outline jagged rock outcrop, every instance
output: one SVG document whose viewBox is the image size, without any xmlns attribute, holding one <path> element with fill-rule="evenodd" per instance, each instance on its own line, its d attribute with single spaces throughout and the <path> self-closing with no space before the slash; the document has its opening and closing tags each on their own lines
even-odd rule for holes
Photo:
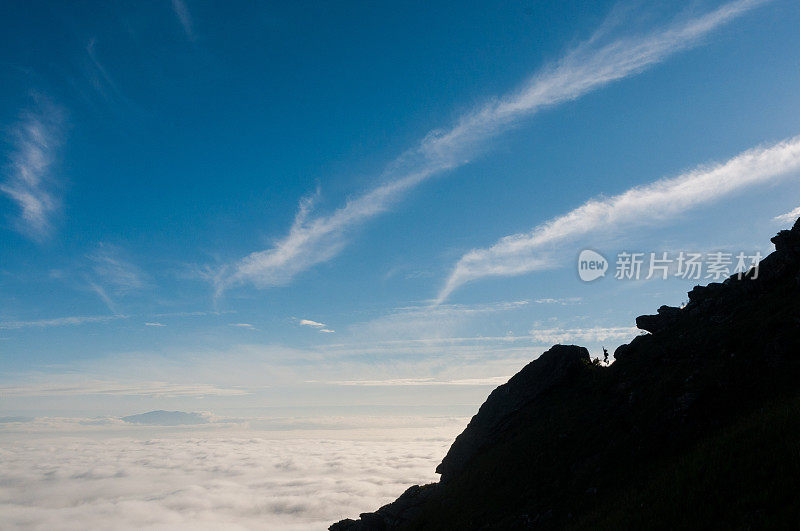
<svg viewBox="0 0 800 531">
<path fill-rule="evenodd" d="M 441 484 L 458 475 L 481 449 L 492 444 L 503 429 L 505 419 L 533 401 L 539 396 L 558 385 L 567 382 L 569 377 L 591 360 L 587 348 L 571 345 L 556 345 L 527 365 L 507 382 L 496 388 L 487 399 L 462 433 L 458 436 L 436 471 L 441 475 Z M 439 484 L 433 484 L 422 487 L 415 485 L 406 490 L 396 501 L 382 507 L 373 513 L 362 513 L 359 520 L 346 519 L 331 526 L 331 531 L 354 531 L 392 529 L 414 519 L 421 511 L 422 504 L 437 496 Z"/>
<path fill-rule="evenodd" d="M 661 306 L 655 315 L 644 315 L 636 318 L 637 327 L 648 332 L 655 333 L 667 330 L 683 319 L 693 319 L 705 316 L 718 323 L 726 320 L 734 307 L 775 288 L 776 284 L 788 279 L 795 287 L 800 286 L 800 274 L 797 267 L 800 262 L 800 218 L 790 230 L 780 231 L 771 241 L 777 249 L 762 260 L 757 268 L 752 268 L 745 274 L 734 274 L 723 282 L 714 282 L 704 286 L 696 286 L 688 293 L 689 303 L 683 308 Z"/>
<path fill-rule="evenodd" d="M 590 359 L 587 348 L 571 345 L 555 345 L 536 360 L 531 362 L 505 384 L 500 385 L 492 392 L 465 429 L 456 439 L 436 471 L 441 475 L 441 482 L 445 483 L 464 469 L 471 459 L 484 447 L 492 444 L 498 432 L 502 430 L 507 417 L 555 386 L 563 382 Z"/>
<path fill-rule="evenodd" d="M 690 290 L 688 303 L 682 308 L 663 306 L 655 314 L 637 317 L 636 325 L 647 332 L 615 350 L 615 362 L 608 368 L 591 361 L 585 348 L 556 345 L 491 394 L 436 470 L 443 475 L 440 483 L 409 488 L 398 500 L 356 520 L 344 520 L 330 527 L 335 531 L 406 529 L 498 529 L 795 528 L 800 519 L 800 453 L 800 220 L 771 240 L 777 249 L 746 274 Z"/>
<path fill-rule="evenodd" d="M 656 315 L 644 315 L 637 317 L 635 321 L 638 328 L 653 333 L 657 332 L 667 327 L 679 317 L 680 313 L 680 308 L 667 306 L 665 305 L 659 308 Z"/>
<path fill-rule="evenodd" d="M 329 531 L 379 531 L 396 528 L 407 522 L 411 521 L 420 515 L 424 503 L 436 495 L 438 484 L 431 484 L 424 486 L 415 485 L 409 488 L 395 501 L 382 507 L 373 513 L 361 513 L 359 520 L 345 519 L 330 526 Z"/>
</svg>

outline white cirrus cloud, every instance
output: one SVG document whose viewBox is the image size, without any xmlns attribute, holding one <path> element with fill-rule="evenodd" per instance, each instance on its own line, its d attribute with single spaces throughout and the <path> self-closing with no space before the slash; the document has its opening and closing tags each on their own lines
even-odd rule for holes
<svg viewBox="0 0 800 531">
<path fill-rule="evenodd" d="M 233 388 L 227 388 L 209 384 L 179 384 L 160 381 L 141 381 L 107 380 L 93 379 L 85 377 L 77 379 L 68 375 L 54 375 L 48 377 L 46 381 L 33 381 L 11 385 L 0 386 L 0 395 L 6 398 L 13 397 L 72 396 L 100 395 L 156 397 L 239 396 L 249 394 L 245 390 Z"/>
<path fill-rule="evenodd" d="M 488 315 L 503 312 L 512 312 L 527 307 L 529 302 L 525 300 L 466 305 L 413 306 L 397 308 L 386 314 L 365 322 L 355 323 L 349 327 L 353 336 L 376 344 L 390 340 L 422 340 L 451 338 L 460 335 L 473 333 L 477 324 L 486 320 Z"/>
<path fill-rule="evenodd" d="M 255 326 L 250 323 L 231 323 L 230 326 L 251 330 L 255 331 L 258 330 Z"/>
<path fill-rule="evenodd" d="M 478 378 L 449 379 L 429 378 L 400 378 L 380 380 L 347 380 L 324 382 L 330 385 L 365 387 L 382 387 L 387 386 L 394 387 L 399 386 L 406 387 L 429 386 L 497 386 L 505 383 L 510 379 L 511 375 L 501 376 Z"/>
<path fill-rule="evenodd" d="M 536 299 L 534 302 L 538 304 L 553 304 L 566 305 L 577 304 L 581 303 L 582 299 L 581 297 L 569 297 L 567 298 L 546 298 Z"/>
<path fill-rule="evenodd" d="M 623 341 L 628 341 L 643 332 L 635 327 L 589 327 L 587 328 L 565 328 L 533 329 L 529 333 L 532 340 L 546 344 L 566 344 L 570 343 L 583 344 L 594 344 L 606 341 L 618 342 Z"/>
<path fill-rule="evenodd" d="M 326 334 L 331 334 L 335 333 L 335 330 L 331 329 L 324 323 L 306 319 L 298 320 L 299 325 L 314 328 L 318 330 L 318 332 Z"/>
<path fill-rule="evenodd" d="M 781 223 L 792 223 L 797 220 L 800 216 L 800 206 L 790 211 L 781 215 L 775 217 L 774 220 Z"/>
<path fill-rule="evenodd" d="M 90 39 L 85 48 L 86 54 L 84 65 L 84 74 L 88 83 L 95 92 L 100 95 L 103 101 L 115 107 L 121 104 L 126 106 L 130 105 L 130 101 L 122 92 L 109 71 L 100 60 L 97 48 L 97 38 Z"/>
<path fill-rule="evenodd" d="M 187 6 L 183 0 L 172 0 L 172 8 L 186 35 L 189 40 L 194 41 L 195 37 L 194 26 L 191 15 Z"/>
<path fill-rule="evenodd" d="M 124 315 L 115 315 L 111 316 L 74 316 L 45 319 L 22 321 L 6 321 L 0 322 L 0 330 L 11 330 L 27 328 L 43 328 L 63 326 L 71 326 L 94 323 L 103 323 L 120 319 L 127 319 L 128 317 Z"/>
<path fill-rule="evenodd" d="M 323 323 L 318 322 L 311 320 L 305 319 L 301 319 L 299 322 L 300 325 L 305 326 L 320 328 L 324 328 L 326 325 Z"/>
<path fill-rule="evenodd" d="M 590 233 L 651 224 L 673 218 L 693 208 L 718 200 L 752 186 L 773 181 L 800 171 L 800 135 L 766 147 L 759 147 L 746 151 L 723 163 L 712 166 L 702 166 L 681 175 L 630 189 L 614 197 L 593 199 L 571 211 L 537 226 L 529 232 L 505 236 L 490 247 L 472 250 L 462 256 L 453 269 L 438 297 L 439 302 L 443 301 L 455 290 L 466 283 L 489 276 L 512 276 L 558 266 L 553 257 L 564 245 Z"/>
<path fill-rule="evenodd" d="M 315 196 L 302 199 L 288 234 L 277 240 L 271 248 L 253 253 L 222 269 L 213 279 L 218 297 L 229 287 L 248 283 L 264 289 L 287 284 L 298 274 L 337 255 L 345 247 L 347 235 L 367 220 L 386 210 L 407 192 L 432 177 L 470 162 L 489 140 L 543 109 L 576 99 L 594 90 L 638 73 L 680 51 L 696 46 L 709 33 L 764 2 L 760 0 L 736 0 L 695 18 L 683 19 L 642 36 L 620 38 L 603 43 L 605 36 L 602 31 L 567 54 L 560 60 L 541 69 L 517 91 L 499 98 L 463 116 L 449 129 L 432 131 L 414 148 L 397 158 L 379 178 L 383 183 L 347 201 L 345 205 L 329 214 L 313 214 Z"/>
<path fill-rule="evenodd" d="M 193 317 L 216 316 L 224 315 L 229 314 L 233 314 L 238 313 L 234 310 L 228 310 L 224 311 L 181 311 L 161 313 L 152 314 L 153 317 Z"/>
<path fill-rule="evenodd" d="M 87 255 L 92 264 L 91 268 L 94 275 L 100 278 L 106 284 L 111 285 L 116 292 L 126 292 L 140 289 L 146 286 L 144 275 L 139 268 L 130 262 L 119 247 L 100 242 L 95 251 Z"/>
<path fill-rule="evenodd" d="M 41 98 L 35 109 L 22 113 L 20 120 L 11 130 L 11 143 L 12 149 L 8 157 L 9 161 L 5 171 L 5 179 L 0 185 L 0 191 L 17 204 L 19 211 L 15 224 L 18 231 L 36 240 L 42 240 L 50 236 L 53 228 L 53 217 L 59 209 L 61 203 L 57 193 L 59 182 L 52 173 L 58 150 L 62 142 L 65 116 L 63 109 Z"/>
<path fill-rule="evenodd" d="M 112 313 L 118 313 L 114 299 L 145 288 L 148 284 L 142 271 L 127 258 L 120 247 L 100 242 L 94 251 L 87 256 L 91 265 L 85 274 L 87 283 L 90 289 L 96 293 Z"/>
</svg>

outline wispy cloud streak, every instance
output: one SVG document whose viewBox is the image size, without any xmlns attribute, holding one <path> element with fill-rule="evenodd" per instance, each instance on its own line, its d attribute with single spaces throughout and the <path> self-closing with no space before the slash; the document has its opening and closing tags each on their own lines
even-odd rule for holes
<svg viewBox="0 0 800 531">
<path fill-rule="evenodd" d="M 103 323 L 114 320 L 127 318 L 127 316 L 121 315 L 116 315 L 112 316 L 83 316 L 65 317 L 26 321 L 8 321 L 0 322 L 0 330 L 10 330 L 26 328 L 46 328 L 58 326 L 70 326 L 94 323 Z"/>
<path fill-rule="evenodd" d="M 329 385 L 370 387 L 399 386 L 407 387 L 426 386 L 497 386 L 507 382 L 512 375 L 502 376 L 483 378 L 475 378 L 444 380 L 433 378 L 409 378 L 378 380 L 347 380 L 324 382 Z"/>
<path fill-rule="evenodd" d="M 574 343 L 578 344 L 595 343 L 606 341 L 622 341 L 629 340 L 643 332 L 635 327 L 593 327 L 591 328 L 570 328 L 534 329 L 530 331 L 530 338 L 535 341 L 543 344 Z"/>
<path fill-rule="evenodd" d="M 217 396 L 232 396 L 248 394 L 246 390 L 227 388 L 222 388 L 206 384 L 176 384 L 164 382 L 125 382 L 93 380 L 76 383 L 68 379 L 59 383 L 34 383 L 26 385 L 0 386 L 0 395 L 7 397 L 21 397 L 87 395 L 117 395 L 158 397 Z"/>
<path fill-rule="evenodd" d="M 148 286 L 140 269 L 125 259 L 121 250 L 116 246 L 100 243 L 96 251 L 87 256 L 92 264 L 90 277 L 88 281 L 89 288 L 97 294 L 112 313 L 118 313 L 112 296 L 121 296 L 133 291 L 140 290 Z"/>
<path fill-rule="evenodd" d="M 300 325 L 313 327 L 322 328 L 326 326 L 324 323 L 317 322 L 312 320 L 302 319 L 299 322 Z"/>
<path fill-rule="evenodd" d="M 299 319 L 299 325 L 304 326 L 311 327 L 317 329 L 320 333 L 331 334 L 335 333 L 335 330 L 329 328 L 325 323 L 317 322 L 312 320 L 304 319 Z"/>
<path fill-rule="evenodd" d="M 797 220 L 800 216 L 800 207 L 798 207 L 788 212 L 775 217 L 774 220 L 781 223 L 791 223 Z"/>
<path fill-rule="evenodd" d="M 231 326 L 244 329 L 253 331 L 257 331 L 258 329 L 253 325 L 249 323 L 230 323 L 230 327 Z"/>
<path fill-rule="evenodd" d="M 61 142 L 64 112 L 55 105 L 41 101 L 35 110 L 23 113 L 20 121 L 12 130 L 12 150 L 9 157 L 5 180 L 0 186 L 0 190 L 19 206 L 19 215 L 16 221 L 17 230 L 33 239 L 40 240 L 47 238 L 52 230 L 52 218 L 59 208 L 60 203 L 55 191 L 56 182 L 51 173 L 57 150 Z"/>
<path fill-rule="evenodd" d="M 188 8 L 183 0 L 171 0 L 173 10 L 189 40 L 195 40 L 195 36 L 193 24 Z"/>
<path fill-rule="evenodd" d="M 299 273 L 333 258 L 343 249 L 348 233 L 365 221 L 384 211 L 408 191 L 433 176 L 468 163 L 490 139 L 510 128 L 523 118 L 528 118 L 542 109 L 575 99 L 610 83 L 633 75 L 664 60 L 671 55 L 696 45 L 712 31 L 760 4 L 764 0 L 736 0 L 696 18 L 679 21 L 643 36 L 616 39 L 604 44 L 605 34 L 598 34 L 558 61 L 542 69 L 517 91 L 495 100 L 464 116 L 451 129 L 431 131 L 418 145 L 395 160 L 381 177 L 382 184 L 350 200 L 343 206 L 328 215 L 312 215 L 314 198 L 303 198 L 288 234 L 275 242 L 273 248 L 253 253 L 219 273 L 215 279 L 217 296 L 231 286 L 247 283 L 263 288 L 286 285 Z"/>
<path fill-rule="evenodd" d="M 633 188 L 619 195 L 604 199 L 593 199 L 578 208 L 538 226 L 530 232 L 506 236 L 489 248 L 471 250 L 459 260 L 438 297 L 439 302 L 443 301 L 457 288 L 468 282 L 488 276 L 511 276 L 553 267 L 552 255 L 565 244 L 589 233 L 652 223 L 674 217 L 692 208 L 715 201 L 748 187 L 770 181 L 800 171 L 800 135 L 768 147 L 761 147 L 749 150 L 719 165 L 699 168 L 674 178 L 666 179 L 644 186 Z"/>
</svg>

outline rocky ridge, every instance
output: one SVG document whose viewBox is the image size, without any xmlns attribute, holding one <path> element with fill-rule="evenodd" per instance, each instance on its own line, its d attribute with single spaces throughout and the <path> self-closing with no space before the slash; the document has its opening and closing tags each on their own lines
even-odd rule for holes
<svg viewBox="0 0 800 531">
<path fill-rule="evenodd" d="M 705 444 L 727 445 L 729 453 L 740 452 L 750 438 L 728 436 L 729 432 L 756 426 L 764 433 L 796 429 L 793 421 L 770 425 L 776 406 L 800 427 L 799 409 L 785 404 L 800 404 L 800 253 L 800 219 L 791 230 L 783 230 L 771 240 L 777 249 L 744 275 L 734 275 L 723 282 L 694 287 L 684 308 L 661 306 L 656 314 L 637 317 L 636 325 L 647 333 L 614 351 L 615 362 L 608 368 L 594 363 L 584 347 L 556 345 L 491 393 L 437 468 L 440 483 L 411 487 L 397 500 L 356 520 L 346 519 L 329 527 L 333 531 L 404 529 L 466 529 L 617 528 L 650 521 L 647 514 L 662 511 L 661 519 L 678 526 L 686 514 L 672 513 L 663 499 L 677 487 L 668 483 L 685 481 L 684 493 L 670 495 L 688 504 L 697 504 L 699 513 L 718 525 L 729 517 L 733 528 L 763 516 L 769 507 L 776 517 L 800 522 L 800 507 L 797 501 L 773 507 L 777 500 L 764 500 L 760 507 L 741 499 L 742 510 L 724 509 L 692 492 L 692 486 L 710 473 L 699 464 L 686 464 L 687 456 L 705 452 Z M 722 461 L 711 472 L 732 477 L 716 487 L 738 497 L 737 481 L 759 484 L 757 472 Z M 786 451 L 788 463 L 762 491 L 774 484 L 800 487 L 788 471 L 800 472 L 800 442 Z M 739 460 L 749 463 L 749 455 L 762 455 L 760 445 L 748 449 Z M 685 468 L 690 481 L 673 474 Z M 764 454 L 760 460 L 770 461 L 772 454 Z M 688 520 L 690 526 L 702 520 Z"/>
</svg>

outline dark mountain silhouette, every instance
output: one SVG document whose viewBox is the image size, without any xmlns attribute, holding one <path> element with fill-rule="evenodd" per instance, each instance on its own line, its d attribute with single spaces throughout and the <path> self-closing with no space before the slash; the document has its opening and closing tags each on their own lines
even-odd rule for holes
<svg viewBox="0 0 800 531">
<path fill-rule="evenodd" d="M 650 332 L 615 350 L 615 362 L 607 367 L 591 360 L 586 348 L 556 345 L 492 392 L 438 467 L 440 483 L 411 487 L 397 500 L 356 520 L 346 519 L 329 527 L 333 531 L 404 529 L 456 530 L 485 529 L 797 529 L 800 525 L 800 255 L 800 220 L 771 240 L 777 249 L 741 279 L 734 275 L 724 282 L 694 287 L 684 308 L 661 307 L 655 315 L 637 317 L 637 327 Z"/>
</svg>

